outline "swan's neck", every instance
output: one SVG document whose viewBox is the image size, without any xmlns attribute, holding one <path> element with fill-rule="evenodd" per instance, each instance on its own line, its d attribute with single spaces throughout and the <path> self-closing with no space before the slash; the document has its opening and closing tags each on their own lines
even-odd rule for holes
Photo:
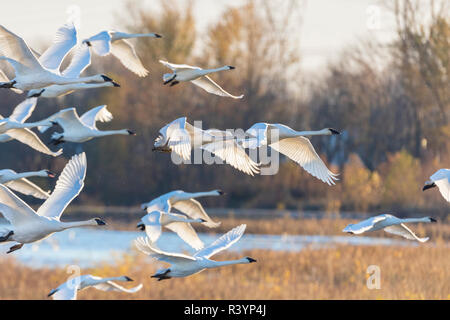
<svg viewBox="0 0 450 320">
<path fill-rule="evenodd" d="M 176 222 L 193 223 L 199 223 L 204 222 L 200 219 L 192 219 L 176 216 L 178 215 L 169 215 L 169 220 L 172 222 Z"/>
<path fill-rule="evenodd" d="M 96 226 L 99 224 L 94 220 L 88 220 L 86 221 L 65 222 L 60 222 L 60 225 L 62 229 L 67 229 L 80 227 L 91 226 Z"/>
<path fill-rule="evenodd" d="M 42 120 L 42 121 L 26 123 L 23 123 L 17 126 L 20 128 L 28 128 L 26 129 L 34 128 L 40 126 L 44 126 L 51 127 L 52 125 L 52 123 L 48 120 Z"/>
<path fill-rule="evenodd" d="M 200 74 L 205 75 L 212 73 L 228 70 L 229 70 L 229 67 L 225 66 L 223 67 L 212 69 L 204 69 L 199 71 Z"/>
<path fill-rule="evenodd" d="M 409 218 L 401 219 L 401 222 L 404 223 L 413 223 L 426 222 L 430 222 L 430 219 L 427 217 L 423 217 L 425 218 Z"/>
<path fill-rule="evenodd" d="M 96 135 L 98 136 L 102 136 L 119 135 L 129 135 L 130 133 L 125 129 L 121 130 L 113 130 L 101 131 L 97 131 Z"/>
<path fill-rule="evenodd" d="M 185 192 L 182 196 L 177 197 L 181 200 L 185 200 L 193 198 L 203 197 L 210 196 L 214 196 L 218 195 L 217 191 L 213 190 L 215 191 L 202 192 L 192 193 Z"/>
<path fill-rule="evenodd" d="M 75 78 L 68 78 L 60 77 L 60 79 L 58 82 L 58 84 L 62 84 L 64 85 L 68 84 L 72 84 L 88 82 L 103 82 L 105 81 L 102 77 L 98 75 L 94 75 L 94 76 L 83 77 Z"/>
<path fill-rule="evenodd" d="M 296 131 L 296 134 L 300 136 L 309 136 L 326 135 L 330 135 L 330 134 L 329 130 L 324 129 L 326 130 L 310 131 Z"/>
<path fill-rule="evenodd" d="M 20 173 L 16 174 L 16 179 L 20 179 L 25 178 L 37 176 L 43 177 L 47 177 L 49 175 L 45 172 L 41 171 L 34 171 L 32 172 L 28 172 Z"/>
<path fill-rule="evenodd" d="M 207 266 L 211 268 L 225 266 L 239 264 L 247 264 L 249 263 L 248 259 L 244 258 L 236 260 L 221 261 L 218 261 L 210 260 L 210 266 Z"/>
</svg>

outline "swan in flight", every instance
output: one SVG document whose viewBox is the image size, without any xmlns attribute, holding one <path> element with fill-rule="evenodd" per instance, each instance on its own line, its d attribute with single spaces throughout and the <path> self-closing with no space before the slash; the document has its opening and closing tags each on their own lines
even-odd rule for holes
<svg viewBox="0 0 450 320">
<path fill-rule="evenodd" d="M 341 133 L 336 130 L 331 128 L 323 129 L 319 131 L 296 131 L 285 125 L 281 124 L 256 123 L 245 132 L 248 138 L 242 139 L 240 141 L 243 147 L 252 149 L 267 146 L 286 156 L 304 168 L 308 173 L 329 185 L 335 185 L 334 180 L 338 180 L 335 174 L 329 170 L 316 152 L 310 141 L 306 136 L 321 135 L 337 135 Z"/>
<path fill-rule="evenodd" d="M 51 290 L 47 297 L 51 297 L 55 300 L 77 300 L 77 292 L 86 288 L 91 287 L 103 291 L 112 291 L 128 293 L 136 293 L 144 286 L 141 284 L 133 288 L 127 289 L 117 284 L 112 281 L 117 281 L 126 282 L 133 281 L 132 279 L 126 276 L 103 278 L 97 276 L 89 275 L 82 275 L 71 279 L 61 285 L 55 289 Z"/>
<path fill-rule="evenodd" d="M 108 78 L 102 78 L 103 81 L 99 82 L 79 83 L 74 83 L 62 85 L 53 85 L 39 89 L 33 89 L 27 92 L 27 97 L 32 97 L 53 98 L 65 96 L 75 91 L 86 89 L 89 89 L 105 87 L 120 87 L 120 85 Z M 79 78 L 81 73 L 91 64 L 91 56 L 89 48 L 86 44 L 80 44 L 75 50 L 74 54 L 70 63 L 62 72 L 63 77 L 75 78 Z"/>
<path fill-rule="evenodd" d="M 108 111 L 106 105 L 102 105 L 94 108 L 85 113 L 80 118 L 74 108 L 64 109 L 45 120 L 53 124 L 57 123 L 63 128 L 64 132 L 60 134 L 56 132 L 52 134 L 52 142 L 56 145 L 65 142 L 73 142 L 80 143 L 88 141 L 94 138 L 112 135 L 135 135 L 135 133 L 127 129 L 117 130 L 101 131 L 97 129 L 96 124 L 97 121 L 104 122 L 110 122 L 113 118 L 112 114 Z M 38 127 L 41 132 L 45 132 L 50 126 L 46 125 Z"/>
<path fill-rule="evenodd" d="M 148 75 L 149 71 L 144 67 L 136 52 L 134 46 L 126 39 L 148 37 L 158 38 L 162 38 L 162 36 L 155 33 L 135 34 L 113 31 L 103 31 L 83 41 L 85 43 L 92 48 L 95 53 L 101 56 L 105 56 L 111 53 L 114 56 L 128 69 L 140 77 L 144 77 Z"/>
<path fill-rule="evenodd" d="M 220 96 L 229 97 L 235 99 L 241 99 L 245 95 L 235 96 L 230 94 L 223 89 L 207 75 L 216 72 L 236 69 L 232 66 L 225 66 L 220 68 L 212 69 L 202 69 L 198 67 L 186 65 L 182 65 L 170 63 L 166 61 L 160 60 L 159 62 L 165 66 L 173 70 L 173 73 L 168 73 L 163 75 L 164 86 L 169 83 L 171 87 L 183 81 L 189 81 L 203 89 L 208 92 Z"/>
<path fill-rule="evenodd" d="M 51 151 L 39 138 L 34 132 L 27 128 L 18 128 L 6 130 L 2 126 L 6 126 L 6 122 L 2 125 L 1 121 L 5 119 L 0 115 L 0 131 L 5 133 L 0 133 L 0 143 L 8 142 L 15 139 L 42 153 L 56 157 L 62 154 L 62 149 L 56 152 Z M 14 109 L 13 114 L 9 117 L 9 121 L 11 121 L 17 124 L 23 124 L 31 115 L 35 108 L 37 102 L 37 98 L 29 98 L 22 102 Z"/>
<path fill-rule="evenodd" d="M 65 45 L 61 46 L 56 45 L 54 49 L 44 53 L 39 59 L 28 46 L 23 39 L 13 33 L 0 24 L 0 60 L 5 60 L 12 66 L 15 72 L 15 78 L 7 82 L 0 83 L 0 88 L 15 88 L 23 91 L 42 88 L 56 84 L 63 85 L 75 83 L 94 82 L 113 81 L 108 77 L 100 74 L 88 77 L 66 77 L 59 72 L 55 66 L 59 66 L 61 61 L 59 53 L 64 51 L 68 48 Z M 54 58 L 45 59 L 47 56 L 59 58 Z M 64 40 L 64 35 L 60 37 Z M 64 50 L 59 49 L 64 47 Z"/>
<path fill-rule="evenodd" d="M 450 202 L 450 169 L 440 169 L 431 176 L 429 181 L 426 182 L 423 188 L 423 191 L 437 186 L 441 194 L 446 201 Z"/>
<path fill-rule="evenodd" d="M 87 226 L 97 226 L 106 224 L 102 219 L 96 218 L 86 221 L 64 222 L 60 221 L 61 215 L 74 198 L 78 196 L 84 186 L 84 180 L 86 175 L 87 163 L 85 152 L 72 157 L 63 170 L 56 184 L 54 191 L 50 196 L 36 212 L 6 187 L 0 183 L 0 213 L 11 223 L 0 231 L 0 242 L 13 241 L 20 243 L 12 246 L 7 253 L 10 253 L 19 249 L 26 243 L 31 243 L 46 238 L 52 234 L 58 232 L 71 228 Z"/>
<path fill-rule="evenodd" d="M 236 169 L 252 176 L 259 171 L 258 164 L 253 161 L 246 153 L 244 149 L 238 144 L 234 136 L 229 131 L 211 130 L 205 130 L 195 127 L 188 123 L 186 116 L 173 121 L 159 130 L 159 135 L 155 140 L 153 151 L 169 152 L 173 152 L 186 161 L 190 160 L 191 154 L 191 148 L 199 148 L 209 152 L 219 159 L 227 163 Z"/>
<path fill-rule="evenodd" d="M 151 242 L 154 243 L 158 240 L 161 235 L 163 226 L 168 229 L 174 232 L 188 244 L 196 250 L 201 250 L 204 246 L 203 242 L 201 241 L 190 223 L 202 223 L 207 221 L 201 218 L 195 219 L 188 219 L 184 215 L 166 212 L 158 210 L 150 211 L 146 216 L 144 216 L 138 224 L 137 227 L 145 231 Z"/>
<path fill-rule="evenodd" d="M 404 223 L 426 223 L 437 222 L 434 218 L 429 217 L 417 218 L 411 218 L 401 219 L 389 214 L 382 214 L 362 221 L 358 223 L 354 224 L 350 224 L 343 229 L 343 231 L 352 234 L 359 234 L 370 231 L 374 231 L 382 229 L 387 232 L 396 235 L 398 235 L 410 240 L 416 240 L 420 242 L 425 242 L 429 240 L 429 237 L 421 238 L 417 237 Z"/>
<path fill-rule="evenodd" d="M 27 178 L 36 176 L 41 177 L 48 177 L 53 178 L 56 176 L 48 170 L 43 170 L 35 172 L 31 172 L 17 173 L 14 171 L 9 169 L 5 169 L 0 171 L 0 183 L 15 191 L 41 199 L 48 199 L 50 195 L 49 192 L 46 192 L 36 185 L 28 180 Z"/>
<path fill-rule="evenodd" d="M 246 257 L 241 259 L 228 261 L 219 261 L 211 260 L 210 257 L 230 247 L 240 239 L 245 231 L 246 225 L 242 224 L 225 234 L 208 246 L 198 251 L 192 256 L 179 253 L 171 253 L 165 252 L 159 249 L 146 238 L 141 237 L 135 240 L 135 244 L 138 249 L 145 254 L 160 261 L 166 262 L 172 265 L 168 268 L 159 270 L 151 277 L 158 278 L 158 281 L 175 277 L 185 277 L 202 271 L 206 269 L 236 264 L 247 264 L 257 262 L 254 258 Z"/>
</svg>

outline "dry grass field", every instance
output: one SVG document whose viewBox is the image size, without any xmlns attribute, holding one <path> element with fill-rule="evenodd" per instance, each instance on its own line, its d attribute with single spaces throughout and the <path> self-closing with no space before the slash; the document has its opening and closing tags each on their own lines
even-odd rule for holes
<svg viewBox="0 0 450 320">
<path fill-rule="evenodd" d="M 238 254 L 224 252 L 214 257 L 218 260 L 250 256 L 257 259 L 257 263 L 249 265 L 237 265 L 205 271 L 187 278 L 173 279 L 159 282 L 150 277 L 157 268 L 163 265 L 149 259 L 140 253 L 134 252 L 114 265 L 104 265 L 89 269 L 82 270 L 83 275 L 88 273 L 100 276 L 128 275 L 136 281 L 125 286 L 133 286 L 142 281 L 144 288 L 135 294 L 104 292 L 91 288 L 79 292 L 78 299 L 319 299 L 450 299 L 450 248 L 442 242 L 431 242 L 415 247 L 356 246 L 338 246 L 334 248 L 322 249 L 309 248 L 296 253 L 254 250 Z M 46 299 L 50 290 L 66 280 L 69 275 L 64 268 L 56 269 L 33 269 L 19 264 L 12 256 L 0 261 L 1 274 L 0 279 L 0 299 Z M 368 277 L 367 268 L 371 265 L 378 265 L 381 271 L 381 289 L 367 289 L 366 282 Z"/>
</svg>

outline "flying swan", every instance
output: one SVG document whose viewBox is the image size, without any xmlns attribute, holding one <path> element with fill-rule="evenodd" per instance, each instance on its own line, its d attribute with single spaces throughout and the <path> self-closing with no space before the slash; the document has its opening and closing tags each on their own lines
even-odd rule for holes
<svg viewBox="0 0 450 320">
<path fill-rule="evenodd" d="M 329 170 L 316 152 L 310 141 L 306 136 L 321 135 L 336 135 L 340 133 L 334 129 L 330 128 L 323 129 L 319 131 L 296 131 L 285 125 L 281 124 L 256 123 L 245 132 L 247 137 L 239 140 L 243 147 L 253 149 L 268 146 L 280 153 L 283 154 L 304 168 L 308 173 L 329 185 L 335 185 L 334 180 L 338 180 L 335 174 Z"/>
<path fill-rule="evenodd" d="M 180 82 L 184 82 L 189 81 L 203 89 L 208 92 L 220 96 L 229 97 L 235 99 L 241 99 L 245 95 L 235 96 L 230 94 L 223 89 L 207 75 L 216 72 L 236 69 L 232 66 L 225 66 L 220 68 L 212 69 L 202 69 L 198 67 L 186 65 L 182 65 L 170 63 L 166 61 L 160 60 L 159 62 L 165 66 L 173 70 L 173 73 L 168 73 L 163 75 L 164 86 L 170 82 L 170 86 L 174 86 Z"/>
<path fill-rule="evenodd" d="M 7 253 L 10 253 L 19 249 L 26 243 L 31 243 L 46 238 L 52 234 L 66 229 L 87 226 L 97 226 L 106 224 L 102 219 L 96 218 L 87 221 L 65 222 L 60 221 L 60 217 L 66 208 L 71 202 L 83 189 L 87 166 L 87 162 L 85 153 L 81 153 L 72 157 L 72 158 L 65 167 L 58 180 L 54 191 L 39 209 L 35 211 L 6 187 L 0 184 L 0 211 L 11 224 L 4 227 L 0 234 L 0 242 L 13 241 L 20 243 L 12 246 Z"/>
<path fill-rule="evenodd" d="M 23 39 L 13 33 L 0 25 L 0 60 L 5 60 L 12 66 L 15 72 L 15 78 L 7 82 L 0 83 L 0 88 L 12 88 L 19 89 L 23 91 L 42 88 L 57 84 L 62 85 L 77 83 L 112 81 L 112 79 L 104 75 L 96 75 L 88 77 L 67 77 L 61 74 L 57 68 L 62 60 L 56 58 L 53 61 L 52 58 L 57 56 L 56 52 L 61 53 L 67 49 L 64 44 L 62 51 L 58 45 L 47 54 L 45 53 L 38 59 L 31 49 L 28 46 Z M 47 56 L 50 56 L 49 60 L 43 59 Z"/>
<path fill-rule="evenodd" d="M 103 31 L 87 39 L 83 40 L 83 43 L 87 44 L 97 54 L 101 56 L 105 56 L 111 53 L 114 56 L 129 70 L 141 77 L 147 76 L 149 72 L 143 65 L 136 52 L 134 46 L 126 39 L 135 38 L 150 37 L 157 38 L 161 38 L 160 34 L 153 33 L 137 34 L 133 34 L 108 30 L 110 31 Z"/>
<path fill-rule="evenodd" d="M 227 163 L 236 169 L 252 176 L 259 171 L 258 164 L 253 161 L 246 153 L 244 149 L 238 144 L 234 136 L 229 131 L 211 130 L 205 130 L 195 127 L 188 123 L 186 116 L 173 121 L 159 130 L 159 135 L 155 140 L 153 151 L 167 152 L 169 153 L 173 152 L 185 161 L 189 161 L 191 156 L 191 148 L 199 148 L 209 152 L 219 159 Z"/>
<path fill-rule="evenodd" d="M 387 232 L 396 235 L 398 235 L 410 240 L 416 240 L 420 242 L 425 242 L 429 240 L 429 237 L 421 238 L 417 237 L 404 223 L 426 223 L 437 222 L 434 218 L 429 217 L 417 218 L 413 218 L 401 219 L 389 214 L 382 214 L 362 221 L 358 223 L 354 224 L 350 224 L 343 229 L 343 231 L 352 234 L 360 234 L 366 232 L 372 231 L 376 231 L 382 229 Z"/>
<path fill-rule="evenodd" d="M 119 281 L 126 282 L 133 281 L 132 279 L 126 276 L 116 277 L 102 278 L 97 276 L 87 275 L 83 275 L 73 278 L 62 284 L 55 289 L 51 290 L 48 296 L 53 298 L 55 300 L 77 300 L 77 292 L 86 288 L 91 287 L 103 291 L 112 291 L 128 293 L 136 293 L 144 286 L 141 284 L 133 288 L 127 289 L 117 284 L 112 281 Z"/>
<path fill-rule="evenodd" d="M 39 199 L 49 199 L 50 194 L 28 180 L 27 178 L 36 176 L 39 177 L 45 177 L 54 178 L 56 174 L 54 174 L 48 170 L 43 170 L 35 172 L 31 172 L 17 173 L 15 171 L 8 169 L 0 170 L 0 183 L 15 191 L 19 192 L 26 195 L 32 196 Z"/>
<path fill-rule="evenodd" d="M 29 98 L 18 105 L 14 110 L 12 115 L 8 119 L 4 119 L 0 114 L 0 131 L 4 133 L 0 133 L 0 143 L 8 142 L 15 139 L 42 153 L 55 157 L 62 154 L 62 149 L 56 152 L 52 152 L 38 137 L 34 132 L 27 128 L 19 128 L 31 115 L 37 103 L 37 98 Z M 7 129 L 7 121 L 10 121 L 9 127 L 12 123 L 14 124 L 12 129 Z M 34 125 L 31 125 L 32 128 Z"/>
<path fill-rule="evenodd" d="M 169 253 L 160 250 L 146 238 L 141 237 L 135 240 L 136 247 L 142 252 L 157 260 L 169 263 L 171 266 L 165 269 L 159 269 L 151 278 L 158 278 L 158 281 L 169 279 L 173 277 L 184 277 L 201 272 L 206 269 L 219 267 L 236 264 L 247 264 L 257 262 L 254 258 L 246 257 L 241 259 L 228 261 L 219 261 L 211 260 L 210 257 L 230 247 L 240 239 L 245 231 L 246 225 L 242 224 L 225 234 L 208 246 L 198 251 L 192 256 L 179 253 Z"/>
<path fill-rule="evenodd" d="M 450 202 L 450 169 L 440 169 L 430 177 L 430 181 L 426 182 L 423 188 L 423 191 L 437 186 L 441 194 L 446 201 Z"/>
<path fill-rule="evenodd" d="M 62 110 L 46 119 L 47 122 L 59 124 L 63 129 L 63 133 L 54 132 L 52 135 L 52 142 L 56 145 L 66 142 L 73 142 L 80 143 L 88 141 L 94 138 L 115 135 L 135 135 L 135 133 L 127 129 L 117 130 L 101 131 L 97 129 L 96 124 L 97 121 L 104 122 L 110 122 L 113 118 L 112 114 L 108 111 L 106 105 L 102 105 L 94 108 L 85 113 L 80 118 L 78 115 L 75 108 L 70 108 Z M 46 125 L 38 127 L 41 132 L 44 132 L 51 126 Z"/>
</svg>

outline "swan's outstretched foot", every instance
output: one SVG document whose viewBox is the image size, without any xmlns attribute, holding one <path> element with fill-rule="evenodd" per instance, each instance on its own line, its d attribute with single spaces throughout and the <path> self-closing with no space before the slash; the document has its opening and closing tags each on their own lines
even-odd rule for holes
<svg viewBox="0 0 450 320">
<path fill-rule="evenodd" d="M 158 281 L 169 279 L 173 278 L 166 275 L 170 272 L 170 269 L 167 269 L 164 273 L 161 274 L 157 274 L 150 277 L 153 278 L 158 278 Z"/>
<path fill-rule="evenodd" d="M 18 244 L 13 246 L 12 246 L 7 253 L 8 254 L 20 249 L 21 249 L 24 244 Z"/>
<path fill-rule="evenodd" d="M 176 74 L 172 76 L 174 77 L 172 77 L 163 83 L 165 85 L 171 82 L 176 78 L 176 75 Z"/>
<path fill-rule="evenodd" d="M 172 81 L 170 85 L 170 87 L 171 87 L 178 84 L 180 82 L 178 81 Z"/>
<path fill-rule="evenodd" d="M 65 142 L 62 137 L 57 139 L 53 139 L 52 138 L 51 143 L 56 146 L 60 144 Z"/>
<path fill-rule="evenodd" d="M 4 242 L 8 241 L 9 237 L 10 237 L 15 233 L 12 231 L 10 231 L 6 236 L 0 237 L 0 242 Z"/>
<path fill-rule="evenodd" d="M 4 82 L 0 83 L 0 88 L 5 88 L 9 89 L 15 87 L 13 86 L 17 83 L 14 79 L 14 81 L 8 82 Z"/>
</svg>

